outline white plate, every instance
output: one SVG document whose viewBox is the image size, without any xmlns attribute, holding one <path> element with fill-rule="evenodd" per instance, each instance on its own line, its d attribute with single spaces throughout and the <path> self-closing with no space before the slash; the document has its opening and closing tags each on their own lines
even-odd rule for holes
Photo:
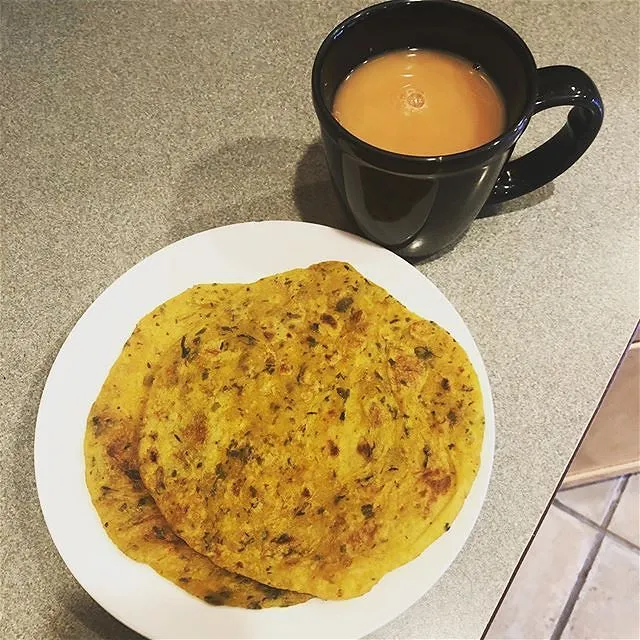
<svg viewBox="0 0 640 640">
<path fill-rule="evenodd" d="M 213 229 L 176 242 L 140 262 L 105 290 L 77 322 L 61 349 L 51 369 L 40 403 L 35 435 L 35 471 L 40 502 L 49 531 L 65 563 L 86 591 L 111 614 L 138 632 L 152 638 L 359 638 L 395 618 L 421 597 L 439 579 L 458 554 L 470 534 L 484 501 L 491 470 L 494 446 L 494 414 L 488 377 L 478 349 L 464 322 L 442 293 L 420 272 L 389 251 L 356 236 L 327 227 L 305 223 L 278 221 L 240 224 Z M 206 282 L 250 282 L 267 275 L 331 259 L 347 261 L 419 315 L 437 322 L 451 333 L 466 350 L 478 374 L 483 392 L 486 425 L 480 469 L 468 498 L 450 529 L 413 561 L 389 573 L 368 594 L 352 600 L 327 602 L 316 599 L 290 608 L 255 611 L 207 605 L 156 574 L 151 568 L 127 558 L 108 538 L 93 507 L 84 480 L 83 439 L 87 414 L 110 368 L 138 320 L 157 305 L 194 284 Z"/>
</svg>

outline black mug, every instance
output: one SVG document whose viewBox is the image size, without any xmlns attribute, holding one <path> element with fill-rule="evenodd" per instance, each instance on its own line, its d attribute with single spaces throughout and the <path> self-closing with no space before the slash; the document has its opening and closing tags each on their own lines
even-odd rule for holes
<svg viewBox="0 0 640 640">
<path fill-rule="evenodd" d="M 583 71 L 571 66 L 554 66 L 537 69 L 532 53 L 523 41 L 507 24 L 483 10 L 452 0 L 393 0 L 366 8 L 348 18 L 330 32 L 317 52 L 312 73 L 312 93 L 331 177 L 340 197 L 364 236 L 410 260 L 430 259 L 447 251 L 462 237 L 485 204 L 498 203 L 525 194 L 547 183 L 565 171 L 585 152 L 599 131 L 603 118 L 603 103 L 595 84 Z M 501 136 L 478 148 L 446 156 L 408 156 L 379 149 L 353 136 L 332 117 L 332 105 L 338 87 L 354 68 L 366 60 L 385 52 L 412 48 L 448 51 L 480 65 L 500 90 L 506 104 L 507 128 Z M 549 140 L 523 157 L 508 161 L 516 143 L 527 126 L 532 115 L 549 107 L 572 105 L 566 124 Z"/>
</svg>

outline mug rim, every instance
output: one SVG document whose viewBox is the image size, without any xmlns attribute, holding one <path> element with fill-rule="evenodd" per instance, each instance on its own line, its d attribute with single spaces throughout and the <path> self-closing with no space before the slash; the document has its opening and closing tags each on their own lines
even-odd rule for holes
<svg viewBox="0 0 640 640">
<path fill-rule="evenodd" d="M 350 15 L 333 28 L 324 39 L 316 54 L 312 70 L 312 96 L 316 112 L 322 126 L 327 127 L 332 131 L 333 137 L 346 138 L 352 145 L 361 147 L 385 164 L 390 161 L 410 163 L 425 169 L 439 167 L 444 163 L 467 164 L 475 164 L 491 157 L 496 153 L 513 145 L 523 132 L 532 116 L 538 89 L 535 59 L 528 46 L 515 30 L 496 16 L 478 7 L 455 0 L 386 0 L 366 7 Z M 326 55 L 333 42 L 346 27 L 365 19 L 370 15 L 398 5 L 423 4 L 430 3 L 453 7 L 479 16 L 496 24 L 520 45 L 530 67 L 530 75 L 527 79 L 531 93 L 521 117 L 510 127 L 497 137 L 481 146 L 453 154 L 428 156 L 402 154 L 377 147 L 357 137 L 340 124 L 331 112 L 322 96 L 320 73 Z"/>
</svg>

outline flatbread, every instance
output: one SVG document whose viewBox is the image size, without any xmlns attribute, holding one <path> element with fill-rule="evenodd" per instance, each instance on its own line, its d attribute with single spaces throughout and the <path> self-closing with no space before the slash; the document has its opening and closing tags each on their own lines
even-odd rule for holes
<svg viewBox="0 0 640 640">
<path fill-rule="evenodd" d="M 207 558 L 195 552 L 172 531 L 140 479 L 137 454 L 139 430 L 142 412 L 152 382 L 155 363 L 168 347 L 176 342 L 188 327 L 205 322 L 212 311 L 219 317 L 224 314 L 224 305 L 239 287 L 223 285 L 204 285 L 194 287 L 161 305 L 139 322 L 111 370 L 89 414 L 85 438 L 86 481 L 94 505 L 109 537 L 129 557 L 149 565 L 158 573 L 192 594 L 211 604 L 256 608 L 290 605 L 307 600 L 308 596 L 281 591 L 219 568 Z"/>
<path fill-rule="evenodd" d="M 326 262 L 264 279 L 243 289 L 219 317 L 214 312 L 206 324 L 196 325 L 160 358 L 146 408 L 139 447 L 140 475 L 172 528 L 195 550 L 213 559 L 216 564 L 277 588 L 294 590 L 332 599 L 355 597 L 368 591 L 385 573 L 411 560 L 448 529 L 462 505 L 478 469 L 484 426 L 482 399 L 476 374 L 464 350 L 442 327 L 417 316 L 346 263 Z"/>
</svg>

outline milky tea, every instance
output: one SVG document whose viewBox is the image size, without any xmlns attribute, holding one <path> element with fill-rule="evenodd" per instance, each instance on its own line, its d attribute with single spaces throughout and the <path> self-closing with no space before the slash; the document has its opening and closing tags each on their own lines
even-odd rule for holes
<svg viewBox="0 0 640 640">
<path fill-rule="evenodd" d="M 499 91 L 491 80 L 478 66 L 463 58 L 443 51 L 423 49 L 408 49 L 390 52 L 367 60 L 352 71 L 339 87 L 333 105 L 333 116 L 354 136 L 380 149 L 413 156 L 435 156 L 452 154 L 476 148 L 502 135 L 506 125 L 504 103 Z"/>
</svg>

